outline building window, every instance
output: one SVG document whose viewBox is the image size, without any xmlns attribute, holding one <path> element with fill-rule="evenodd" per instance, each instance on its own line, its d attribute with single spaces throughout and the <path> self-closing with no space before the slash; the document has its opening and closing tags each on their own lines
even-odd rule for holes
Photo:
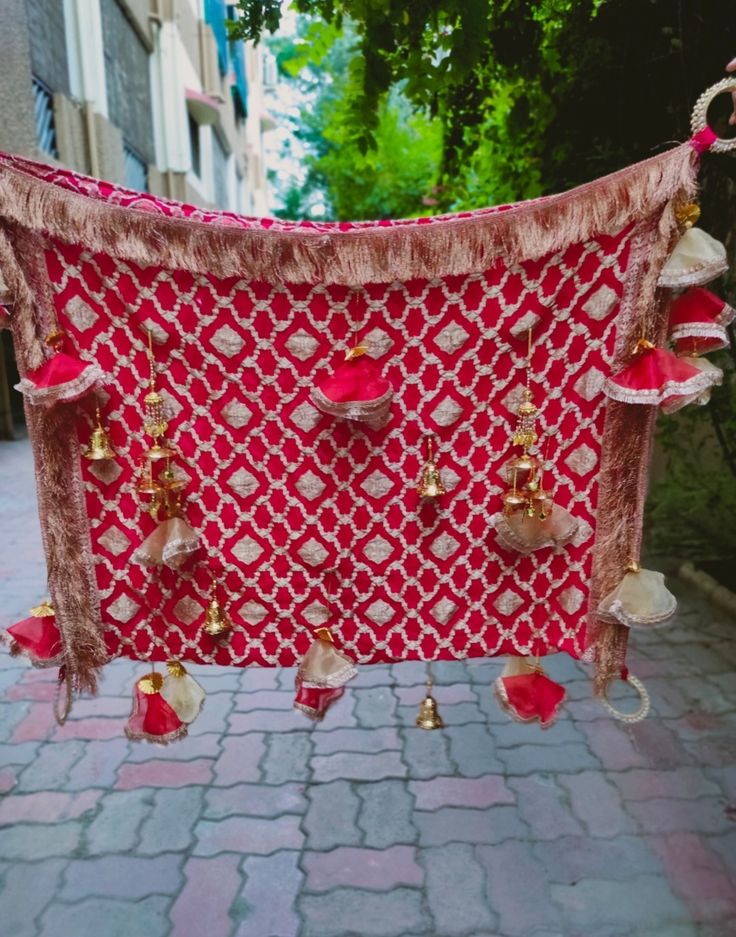
<svg viewBox="0 0 736 937">
<path fill-rule="evenodd" d="M 124 144 L 124 160 L 125 186 L 138 191 L 148 191 L 148 167 L 144 160 L 133 150 L 128 146 Z"/>
<path fill-rule="evenodd" d="M 224 210 L 230 207 L 228 176 L 228 155 L 216 131 L 212 136 L 213 166 L 215 204 Z"/>
<path fill-rule="evenodd" d="M 204 20 L 212 29 L 218 52 L 218 62 L 220 73 L 224 76 L 228 69 L 228 40 L 226 22 L 228 15 L 225 0 L 204 0 Z"/>
<path fill-rule="evenodd" d="M 34 99 L 34 108 L 36 132 L 39 148 L 44 152 L 56 159 L 59 157 L 54 116 L 53 95 L 50 89 L 41 81 L 34 76 L 32 80 Z"/>
<path fill-rule="evenodd" d="M 197 177 L 201 177 L 201 156 L 200 133 L 200 126 L 190 113 L 188 116 L 189 136 L 191 159 L 191 170 Z"/>
</svg>

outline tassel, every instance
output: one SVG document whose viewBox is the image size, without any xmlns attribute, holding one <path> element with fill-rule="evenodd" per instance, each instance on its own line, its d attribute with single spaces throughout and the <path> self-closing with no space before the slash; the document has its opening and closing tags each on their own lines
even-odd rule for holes
<svg viewBox="0 0 736 937">
<path fill-rule="evenodd" d="M 393 389 L 388 381 L 382 377 L 376 365 L 365 353 L 366 349 L 360 345 L 349 350 L 344 361 L 327 377 L 311 390 L 310 399 L 320 411 L 330 415 L 364 423 L 374 430 L 383 428 L 388 421 Z"/>
<path fill-rule="evenodd" d="M 538 550 L 548 548 L 562 548 L 573 540 L 579 528 L 579 521 L 566 510 L 548 501 L 544 509 L 544 518 L 539 514 L 530 515 L 524 510 L 516 510 L 512 513 L 500 512 L 493 515 L 490 521 L 496 532 L 498 542 L 504 549 L 526 555 Z"/>
<path fill-rule="evenodd" d="M 710 400 L 712 386 L 721 386 L 723 379 L 723 371 L 715 365 L 711 363 L 708 359 L 691 355 L 681 355 L 681 360 L 687 363 L 691 366 L 710 375 L 711 381 L 711 385 L 694 399 L 693 403 L 697 405 L 706 405 Z"/>
<path fill-rule="evenodd" d="M 700 228 L 691 227 L 683 233 L 659 274 L 658 286 L 666 288 L 678 288 L 704 285 L 727 271 L 728 267 L 725 246 Z"/>
<path fill-rule="evenodd" d="M 164 564 L 175 570 L 179 568 L 193 552 L 199 548 L 198 536 L 182 516 L 176 515 L 158 523 L 157 527 L 140 545 L 133 554 L 133 560 L 141 565 L 148 567 L 156 567 Z"/>
<path fill-rule="evenodd" d="M 200 713 L 203 706 L 206 694 L 201 685 L 192 677 L 188 673 L 184 666 L 177 660 L 171 660 L 166 663 L 168 674 L 164 679 L 161 691 L 161 695 L 183 723 L 190 724 L 195 720 Z"/>
<path fill-rule="evenodd" d="M 126 736 L 133 741 L 143 740 L 159 744 L 166 744 L 187 736 L 187 727 L 167 701 L 163 697 L 161 692 L 164 682 L 163 675 L 153 670 L 139 679 L 135 685 L 132 712 L 128 720 L 125 731 Z"/>
<path fill-rule="evenodd" d="M 63 332 L 56 332 L 45 340 L 54 350 L 51 356 L 39 367 L 26 373 L 25 377 L 15 386 L 31 404 L 50 407 L 59 402 L 70 402 L 79 399 L 105 382 L 104 374 L 96 364 L 80 360 L 59 350 L 65 336 Z"/>
<path fill-rule="evenodd" d="M 294 707 L 315 720 L 321 720 L 331 704 L 343 695 L 345 684 L 356 675 L 357 671 L 354 661 L 343 652 L 335 648 L 331 631 L 327 628 L 319 628 L 315 633 L 315 639 L 299 666 L 295 680 L 296 691 Z"/>
<path fill-rule="evenodd" d="M 602 390 L 608 397 L 619 402 L 646 405 L 657 405 L 666 413 L 672 413 L 694 401 L 713 384 L 713 374 L 693 367 L 670 352 L 653 346 L 651 342 L 642 338 L 634 349 L 634 362 L 617 374 L 608 378 Z"/>
<path fill-rule="evenodd" d="M 727 347 L 729 342 L 724 323 L 730 322 L 733 316 L 733 310 L 710 291 L 700 288 L 688 290 L 673 303 L 670 314 L 670 337 L 678 354 L 687 354 L 687 349 L 697 349 L 697 353 L 705 353 Z"/>
<path fill-rule="evenodd" d="M 531 662 L 528 658 L 522 657 L 510 656 L 500 677 L 495 681 L 494 689 L 501 706 L 516 722 L 532 722 L 538 720 L 542 728 L 548 728 L 555 720 L 566 694 L 564 688 L 549 678 L 538 662 Z"/>
<path fill-rule="evenodd" d="M 641 569 L 637 563 L 631 563 L 619 585 L 601 601 L 598 607 L 598 613 L 601 618 L 608 621 L 616 621 L 630 628 L 646 629 L 660 626 L 668 621 L 675 612 L 677 605 L 676 599 L 665 586 L 664 575 L 660 572 Z"/>
<path fill-rule="evenodd" d="M 47 667 L 60 663 L 63 651 L 60 633 L 56 622 L 54 610 L 49 600 L 45 600 L 42 604 L 31 609 L 29 617 L 8 627 L 6 631 L 10 646 L 11 656 L 25 655 L 35 667 Z"/>
</svg>

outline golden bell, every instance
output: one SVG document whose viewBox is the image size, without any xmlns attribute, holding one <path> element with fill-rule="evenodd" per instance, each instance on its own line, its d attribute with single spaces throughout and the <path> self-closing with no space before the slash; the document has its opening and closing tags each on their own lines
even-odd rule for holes
<svg viewBox="0 0 736 937">
<path fill-rule="evenodd" d="M 92 432 L 88 446 L 83 454 L 86 459 L 96 461 L 111 459 L 115 457 L 115 453 L 110 445 L 106 431 L 102 426 L 99 407 L 96 410 L 96 416 L 97 424 Z"/>
<path fill-rule="evenodd" d="M 502 500 L 504 507 L 504 513 L 511 514 L 524 507 L 527 502 L 527 496 L 521 493 L 514 488 L 507 491 L 502 495 Z"/>
<path fill-rule="evenodd" d="M 421 728 L 427 730 L 431 730 L 443 728 L 444 724 L 442 719 L 438 711 L 437 702 L 431 694 L 432 686 L 432 681 L 427 681 L 427 694 L 420 704 L 419 711 L 416 720 L 416 725 Z"/>
<path fill-rule="evenodd" d="M 165 445 L 162 446 L 156 441 L 153 446 L 145 453 L 145 458 L 150 461 L 156 461 L 171 458 L 177 454 L 177 451 Z"/>
<path fill-rule="evenodd" d="M 675 216 L 678 223 L 682 228 L 686 230 L 694 226 L 699 220 L 701 213 L 699 205 L 694 202 L 685 202 L 675 208 Z"/>
<path fill-rule="evenodd" d="M 421 482 L 417 489 L 420 496 L 427 498 L 435 498 L 446 494 L 446 490 L 442 482 L 439 471 L 433 459 L 432 440 L 431 435 L 427 440 L 428 455 L 422 473 Z"/>
<path fill-rule="evenodd" d="M 206 633 L 213 637 L 221 637 L 232 629 L 232 625 L 224 610 L 220 604 L 214 592 L 213 586 L 213 593 L 206 612 L 205 619 L 202 627 Z"/>
</svg>

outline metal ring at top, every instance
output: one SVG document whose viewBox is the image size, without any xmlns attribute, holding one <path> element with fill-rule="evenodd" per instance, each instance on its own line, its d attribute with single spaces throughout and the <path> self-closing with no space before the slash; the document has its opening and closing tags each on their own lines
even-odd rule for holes
<svg viewBox="0 0 736 937">
<path fill-rule="evenodd" d="M 691 128 L 694 135 L 704 130 L 707 126 L 707 112 L 711 103 L 719 94 L 736 91 L 736 74 L 735 76 L 724 79 L 705 90 L 698 99 L 693 109 L 691 120 Z M 708 149 L 712 152 L 721 153 L 736 150 L 736 138 L 726 139 L 717 137 Z"/>
</svg>

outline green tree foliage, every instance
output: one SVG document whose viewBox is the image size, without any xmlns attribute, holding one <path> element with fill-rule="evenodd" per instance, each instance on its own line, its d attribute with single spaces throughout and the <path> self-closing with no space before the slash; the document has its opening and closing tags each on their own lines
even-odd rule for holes
<svg viewBox="0 0 736 937">
<path fill-rule="evenodd" d="M 736 54 L 736 24 L 732 0 L 316 0 L 294 0 L 294 8 L 337 31 L 348 21 L 356 39 L 345 48 L 342 76 L 324 97 L 325 111 L 304 124 L 316 150 L 309 184 L 323 186 L 338 218 L 356 209 L 361 216 L 416 214 L 421 197 L 436 182 L 438 209 L 472 208 L 567 189 L 651 155 L 689 135 L 690 110 L 702 90 L 722 77 L 724 64 Z M 650 500 L 650 526 L 653 545 L 680 555 L 736 555 L 732 521 L 736 507 L 736 359 L 725 352 L 716 359 L 726 377 L 707 408 L 694 407 L 659 423 L 667 470 L 654 485 Z M 736 229 L 733 222 L 736 193 L 736 157 L 705 156 L 701 173 L 703 226 L 726 244 L 730 257 L 736 257 Z M 241 17 L 232 28 L 243 37 L 259 40 L 264 28 L 273 30 L 279 22 L 279 0 L 239 0 Z M 422 167 L 405 179 L 386 170 L 391 149 L 402 153 L 400 167 L 421 155 Z M 736 273 L 713 287 L 733 303 L 736 299 Z M 379 195 L 375 187 L 391 190 L 391 181 L 413 193 L 406 203 L 399 194 Z M 724 129 L 729 103 L 723 100 L 719 126 Z M 407 102 L 414 107 L 414 126 L 403 109 Z M 429 165 L 439 145 L 436 172 Z M 394 96 L 399 86 L 404 100 L 399 106 Z M 310 58 L 307 45 L 299 53 Z"/>
<path fill-rule="evenodd" d="M 330 216 L 339 220 L 408 217 L 428 212 L 427 203 L 436 203 L 432 194 L 438 178 L 442 149 L 442 129 L 439 121 L 412 107 L 399 87 L 395 85 L 378 106 L 372 148 L 362 149 L 351 132 L 354 115 L 350 90 L 355 66 L 360 60 L 355 51 L 355 36 L 347 23 L 341 31 L 318 21 L 303 20 L 297 38 L 272 40 L 270 44 L 282 72 L 299 84 L 309 101 L 301 110 L 294 126 L 294 133 L 306 148 L 307 177 L 302 187 L 293 185 L 283 195 L 284 207 L 278 213 L 294 217 L 311 216 L 314 206 L 314 193 L 319 192 Z"/>
</svg>

